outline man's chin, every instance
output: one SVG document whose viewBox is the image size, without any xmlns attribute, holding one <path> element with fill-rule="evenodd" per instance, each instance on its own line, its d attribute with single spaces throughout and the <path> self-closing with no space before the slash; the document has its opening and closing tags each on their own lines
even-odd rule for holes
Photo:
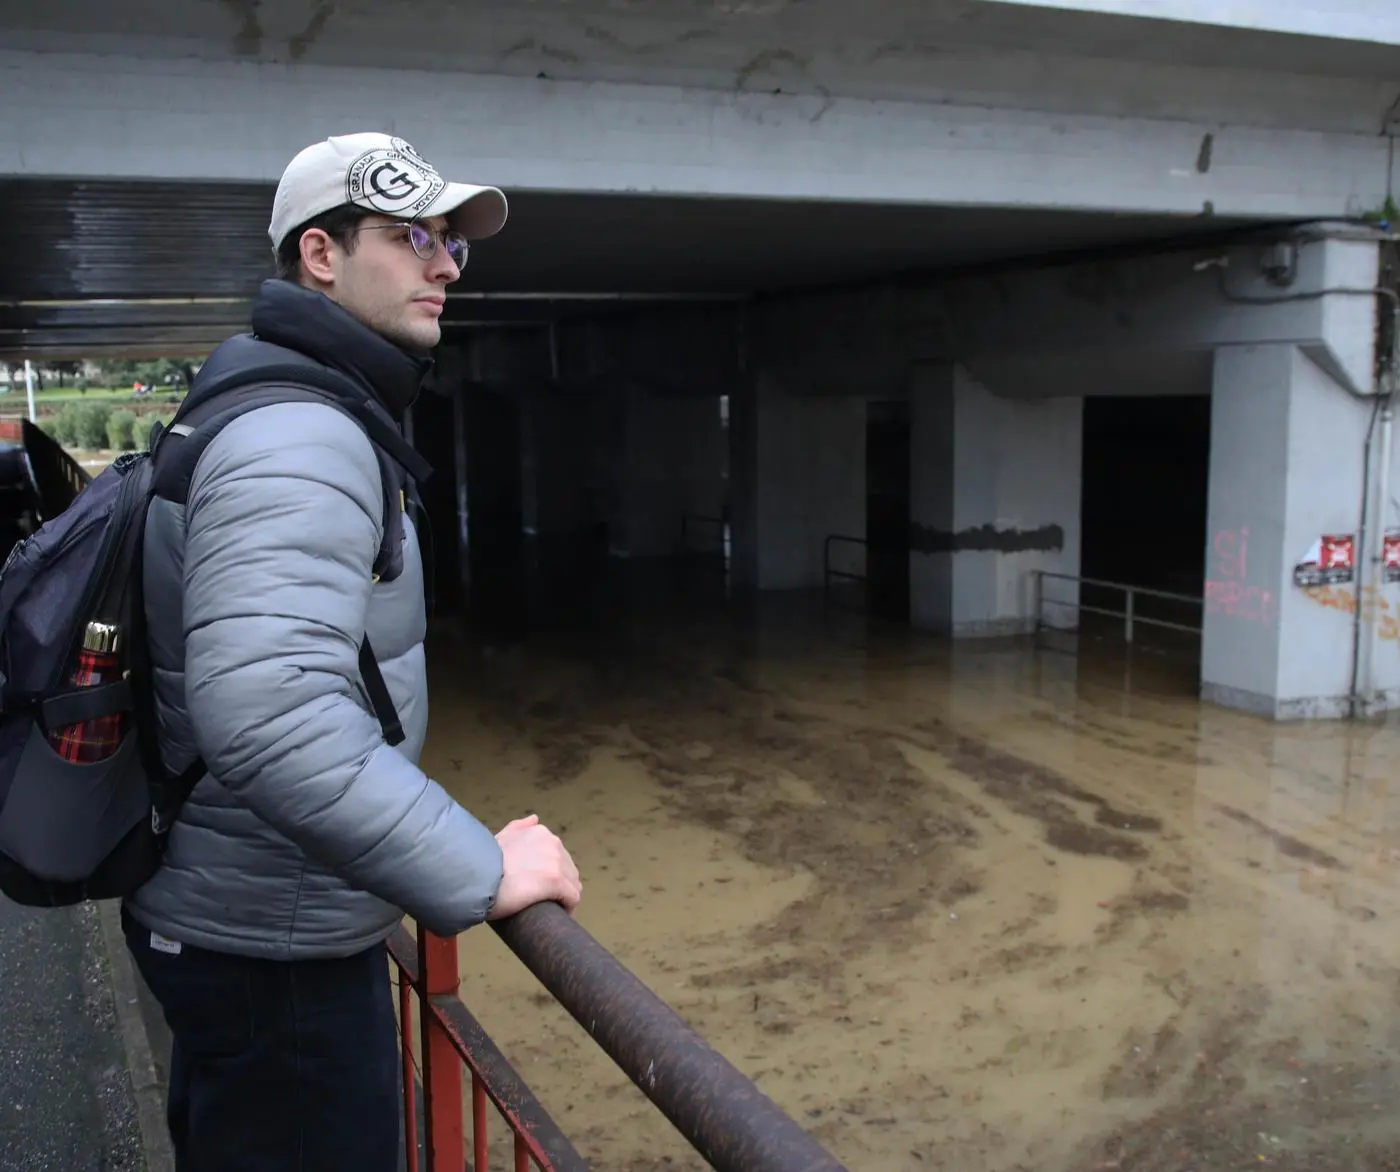
<svg viewBox="0 0 1400 1172">
<path fill-rule="evenodd" d="M 428 322 L 419 321 L 404 327 L 389 336 L 389 340 L 408 351 L 427 352 L 435 348 L 441 342 L 441 329 L 436 321 Z"/>
</svg>

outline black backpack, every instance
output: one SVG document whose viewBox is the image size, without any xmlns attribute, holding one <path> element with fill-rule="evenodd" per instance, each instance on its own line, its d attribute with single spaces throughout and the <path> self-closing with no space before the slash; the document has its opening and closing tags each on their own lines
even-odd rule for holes
<svg viewBox="0 0 1400 1172">
<path fill-rule="evenodd" d="M 51 907 L 130 895 L 149 879 L 161 863 L 169 828 L 205 768 L 199 760 L 178 776 L 162 766 L 141 580 L 146 510 L 156 497 L 183 504 L 199 456 L 222 427 L 245 412 L 276 403 L 310 401 L 329 403 L 356 419 L 379 451 L 418 483 L 431 469 L 358 383 L 328 368 L 294 361 L 239 370 L 190 392 L 167 430 L 154 425 L 147 451 L 124 454 L 80 491 L 72 503 L 14 546 L 0 574 L 0 891 L 19 904 Z M 75 687 L 84 638 L 93 623 L 114 624 L 120 632 L 115 679 Z M 122 732 L 95 762 L 75 761 L 61 749 L 64 728 L 121 714 Z M 359 652 L 360 675 L 389 744 L 399 744 L 405 736 L 367 638 Z M 399 494 L 386 480 L 385 542 L 375 572 L 389 561 L 389 542 L 400 537 Z"/>
</svg>

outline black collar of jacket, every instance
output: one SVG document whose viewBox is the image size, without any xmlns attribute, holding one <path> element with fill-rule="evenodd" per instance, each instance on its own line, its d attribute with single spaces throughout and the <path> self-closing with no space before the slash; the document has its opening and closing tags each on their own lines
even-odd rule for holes
<svg viewBox="0 0 1400 1172">
<path fill-rule="evenodd" d="M 365 385 L 396 419 L 414 402 L 434 363 L 429 355 L 411 354 L 369 328 L 324 294 L 291 282 L 276 279 L 263 282 L 252 312 L 251 326 L 257 337 L 298 352 L 346 374 Z"/>
</svg>

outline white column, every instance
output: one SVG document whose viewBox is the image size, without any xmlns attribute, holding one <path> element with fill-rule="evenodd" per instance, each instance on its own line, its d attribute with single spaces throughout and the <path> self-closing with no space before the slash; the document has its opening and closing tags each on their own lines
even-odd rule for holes
<svg viewBox="0 0 1400 1172">
<path fill-rule="evenodd" d="M 1363 505 L 1365 449 L 1374 403 L 1349 394 L 1295 346 L 1282 344 L 1222 350 L 1216 357 L 1213 395 L 1211 469 L 1201 686 L 1204 699 L 1276 719 L 1347 716 L 1354 682 L 1364 691 L 1368 682 L 1364 671 L 1370 622 L 1358 629 L 1357 597 L 1366 554 L 1357 547 Z M 1395 613 L 1395 586 L 1377 588 L 1368 580 L 1362 593 L 1369 612 Z M 1377 652 L 1390 686 L 1400 685 L 1400 671 L 1386 666 L 1400 661 L 1393 635 Z M 1318 559 L 1338 564 L 1307 569 Z"/>
<path fill-rule="evenodd" d="M 1035 626 L 1035 570 L 1075 575 L 1079 569 L 1082 403 L 1081 398 L 1013 399 L 993 395 L 958 366 L 918 367 L 912 380 L 911 617 L 914 626 L 961 636 L 1000 635 L 1026 632 Z M 1047 584 L 1047 597 L 1072 601 L 1077 595 L 1072 582 Z M 1061 606 L 1046 616 L 1060 626 L 1074 626 L 1074 609 Z"/>
<path fill-rule="evenodd" d="M 1371 699 L 1384 706 L 1400 699 L 1400 598 L 1379 567 L 1382 528 L 1397 521 L 1393 498 L 1380 507 L 1379 486 L 1387 466 L 1373 358 L 1376 335 L 1378 248 L 1370 242 L 1330 241 L 1317 248 L 1311 273 L 1290 289 L 1262 295 L 1287 299 L 1285 305 L 1253 307 L 1263 321 L 1298 304 L 1320 305 L 1319 337 L 1219 349 L 1214 360 L 1210 474 L 1201 691 L 1207 700 L 1277 719 L 1345 716 Z"/>
</svg>

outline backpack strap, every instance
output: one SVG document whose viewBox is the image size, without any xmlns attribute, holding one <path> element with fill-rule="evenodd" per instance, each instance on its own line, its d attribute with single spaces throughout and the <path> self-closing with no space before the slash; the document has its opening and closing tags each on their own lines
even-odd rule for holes
<svg viewBox="0 0 1400 1172">
<path fill-rule="evenodd" d="M 363 682 L 377 717 L 380 721 L 385 741 L 392 746 L 400 745 L 406 738 L 403 728 L 367 634 L 360 647 L 359 664 Z"/>
<path fill-rule="evenodd" d="M 123 678 L 95 686 L 84 686 L 39 700 L 37 705 L 40 722 L 46 731 L 99 718 L 113 714 L 133 711 L 135 706 L 134 692 L 129 679 Z"/>
</svg>

